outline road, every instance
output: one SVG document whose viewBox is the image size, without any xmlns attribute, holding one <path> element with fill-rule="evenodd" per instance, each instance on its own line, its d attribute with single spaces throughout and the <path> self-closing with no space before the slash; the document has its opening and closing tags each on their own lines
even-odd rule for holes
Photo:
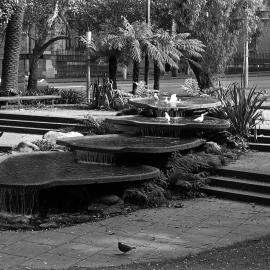
<svg viewBox="0 0 270 270">
<path fill-rule="evenodd" d="M 174 93 L 179 94 L 183 92 L 180 85 L 183 85 L 186 78 L 182 77 L 183 78 L 168 78 L 160 80 L 160 88 L 161 92 L 167 92 L 170 94 Z M 249 86 L 252 87 L 256 86 L 259 89 L 270 90 L 270 71 L 262 74 L 258 73 L 254 74 L 250 74 L 249 81 Z M 79 90 L 84 90 L 86 82 L 53 82 L 49 84 L 56 88 L 75 88 Z M 221 85 L 225 86 L 237 81 L 239 84 L 241 80 L 240 75 L 228 75 L 220 80 Z M 125 81 L 119 80 L 118 84 L 118 88 L 123 90 L 130 91 L 132 88 L 130 80 Z M 154 86 L 153 85 L 153 81 L 151 78 L 149 82 L 150 87 Z"/>
</svg>

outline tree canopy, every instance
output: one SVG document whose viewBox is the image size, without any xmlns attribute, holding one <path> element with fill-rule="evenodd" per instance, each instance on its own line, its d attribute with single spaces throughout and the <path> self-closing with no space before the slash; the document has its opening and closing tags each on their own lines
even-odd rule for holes
<svg viewBox="0 0 270 270">
<path fill-rule="evenodd" d="M 9 0 L 0 0 L 0 33 L 1 35 L 4 31 L 9 19 L 13 12 L 13 1 Z"/>
</svg>

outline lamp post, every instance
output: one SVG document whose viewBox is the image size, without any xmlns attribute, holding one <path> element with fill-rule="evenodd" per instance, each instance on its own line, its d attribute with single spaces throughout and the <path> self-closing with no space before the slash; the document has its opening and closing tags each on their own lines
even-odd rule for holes
<svg viewBox="0 0 270 270">
<path fill-rule="evenodd" d="M 245 27 L 244 44 L 244 51 L 243 68 L 243 85 L 244 89 L 248 88 L 249 80 L 249 37 L 248 20 L 248 3 L 246 0 L 245 5 L 246 3 L 245 14 Z"/>
<path fill-rule="evenodd" d="M 149 80 L 149 57 L 147 53 L 146 52 L 145 59 L 145 70 L 144 75 L 145 87 L 148 88 Z M 150 10 L 151 2 L 150 0 L 146 0 L 146 23 L 147 23 L 149 27 L 150 25 Z"/>
<path fill-rule="evenodd" d="M 87 53 L 87 66 L 86 83 L 86 98 L 88 103 L 90 103 L 90 94 L 91 80 L 91 76 L 90 59 L 90 49 Z M 87 31 L 86 34 L 86 39 L 89 45 L 91 43 L 92 33 L 91 31 Z"/>
</svg>

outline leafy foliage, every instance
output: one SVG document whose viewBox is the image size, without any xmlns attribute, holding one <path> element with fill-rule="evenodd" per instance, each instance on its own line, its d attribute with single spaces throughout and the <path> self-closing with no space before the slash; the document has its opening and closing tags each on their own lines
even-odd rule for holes
<svg viewBox="0 0 270 270">
<path fill-rule="evenodd" d="M 157 207 L 163 205 L 167 203 L 167 200 L 165 196 L 165 190 L 160 186 L 152 182 L 146 182 L 137 187 L 131 187 L 125 190 L 123 196 L 123 200 L 126 202 L 146 207 Z"/>
<path fill-rule="evenodd" d="M 249 90 L 248 93 L 238 84 L 234 83 L 235 84 L 230 85 L 227 89 L 219 88 L 217 92 L 218 98 L 222 102 L 223 108 L 226 114 L 231 123 L 231 127 L 234 133 L 237 135 L 245 137 L 248 135 L 251 128 L 255 127 L 258 122 L 262 120 L 262 116 L 260 111 L 262 104 L 266 101 L 268 97 L 264 95 L 264 91 L 258 91 L 255 87 Z"/>
<path fill-rule="evenodd" d="M 180 31 L 186 31 L 192 34 L 196 38 L 200 40 L 206 45 L 205 52 L 203 55 L 202 68 L 204 70 L 212 75 L 223 73 L 229 60 L 236 51 L 243 35 L 244 27 L 247 18 L 248 23 L 249 33 L 251 36 L 257 30 L 260 23 L 258 9 L 263 7 L 263 0 L 247 0 L 198 0 L 194 1 L 188 0 L 186 1 L 174 1 L 173 18 L 177 21 Z"/>
<path fill-rule="evenodd" d="M 59 93 L 61 96 L 61 98 L 59 102 L 62 104 L 64 103 L 67 104 L 81 104 L 86 100 L 85 95 L 86 94 L 81 91 L 80 91 L 73 89 L 61 89 L 59 92 Z"/>
<path fill-rule="evenodd" d="M 103 120 L 99 119 L 94 119 L 91 115 L 87 115 L 81 122 L 81 125 L 77 127 L 76 126 L 76 131 L 84 133 L 100 135 L 108 134 L 112 134 L 115 133 L 115 132 L 112 126 L 107 122 Z"/>
<path fill-rule="evenodd" d="M 123 22 L 123 26 L 119 28 L 123 40 L 125 45 L 123 46 L 128 54 L 131 55 L 131 59 L 135 61 L 140 62 L 146 54 L 156 62 L 161 71 L 165 71 L 165 64 L 168 64 L 173 67 L 178 68 L 178 61 L 180 61 L 181 57 L 190 57 L 192 56 L 201 57 L 201 54 L 204 50 L 204 45 L 198 39 L 191 39 L 189 33 L 181 34 L 171 34 L 167 31 L 163 29 L 156 29 L 152 26 L 150 26 L 146 23 L 137 21 L 130 23 L 124 18 Z"/>
<path fill-rule="evenodd" d="M 48 87 L 35 89 L 31 89 L 25 93 L 27 94 L 25 95 L 29 96 L 56 95 L 61 95 L 61 99 L 59 101 L 58 99 L 58 103 L 63 104 L 82 104 L 85 100 L 85 94 L 81 91 L 79 91 L 75 89 L 69 88 L 71 89 L 60 89 L 52 87 L 46 86 Z"/>
<path fill-rule="evenodd" d="M 95 81 L 92 86 L 93 88 L 93 98 L 91 102 L 91 106 L 95 109 L 117 109 L 115 110 L 123 109 L 127 104 L 127 100 L 123 96 L 121 91 L 113 89 L 112 84 L 109 80 L 109 79 L 105 77 L 104 76 L 102 86 L 99 81 L 99 80 Z"/>
<path fill-rule="evenodd" d="M 12 1 L 8 0 L 4 1 L 0 1 L 0 34 L 2 34 L 4 32 L 6 25 L 7 24 L 10 17 L 13 12 L 13 10 Z"/>
<path fill-rule="evenodd" d="M 183 87 L 185 91 L 188 95 L 195 96 L 199 94 L 200 92 L 200 87 L 199 89 L 198 83 L 195 79 L 191 78 L 186 78 L 188 79 L 185 79 Z"/>
</svg>

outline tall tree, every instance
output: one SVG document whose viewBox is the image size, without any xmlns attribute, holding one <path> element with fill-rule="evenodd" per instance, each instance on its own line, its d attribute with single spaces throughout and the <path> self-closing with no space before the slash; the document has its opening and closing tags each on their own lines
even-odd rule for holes
<svg viewBox="0 0 270 270">
<path fill-rule="evenodd" d="M 11 2 L 12 4 L 12 13 L 9 19 L 6 27 L 5 36 L 4 54 L 3 58 L 2 67 L 2 74 L 0 91 L 0 95 L 5 96 L 9 95 L 12 92 L 18 92 L 18 78 L 19 62 L 19 58 L 21 46 L 21 41 L 23 20 L 26 2 L 23 0 L 15 0 Z"/>
<path fill-rule="evenodd" d="M 29 38 L 34 42 L 33 50 L 29 60 L 29 76 L 28 80 L 27 91 L 34 90 L 37 88 L 38 72 L 38 62 L 40 58 L 43 54 L 46 49 L 52 44 L 58 40 L 69 39 L 69 37 L 66 33 L 66 27 L 68 27 L 68 23 L 65 14 L 68 10 L 69 6 L 69 2 L 66 0 L 29 0 L 29 3 L 26 8 L 24 24 L 28 31 Z"/>
<path fill-rule="evenodd" d="M 223 73 L 228 62 L 239 47 L 239 41 L 242 35 L 242 34 L 246 20 L 246 9 L 248 9 L 248 25 L 250 34 L 255 31 L 258 26 L 259 20 L 258 13 L 258 9 L 263 6 L 263 0 L 197 0 L 193 1 L 189 0 L 185 0 L 179 1 L 175 0 L 174 3 L 175 7 L 173 12 L 173 16 L 177 22 L 180 30 L 189 32 L 194 37 L 200 40 L 206 45 L 205 52 L 202 59 L 198 59 L 194 56 L 189 62 L 191 67 L 198 81 L 198 83 L 201 89 L 212 87 L 212 77 L 218 74 Z"/>
</svg>

